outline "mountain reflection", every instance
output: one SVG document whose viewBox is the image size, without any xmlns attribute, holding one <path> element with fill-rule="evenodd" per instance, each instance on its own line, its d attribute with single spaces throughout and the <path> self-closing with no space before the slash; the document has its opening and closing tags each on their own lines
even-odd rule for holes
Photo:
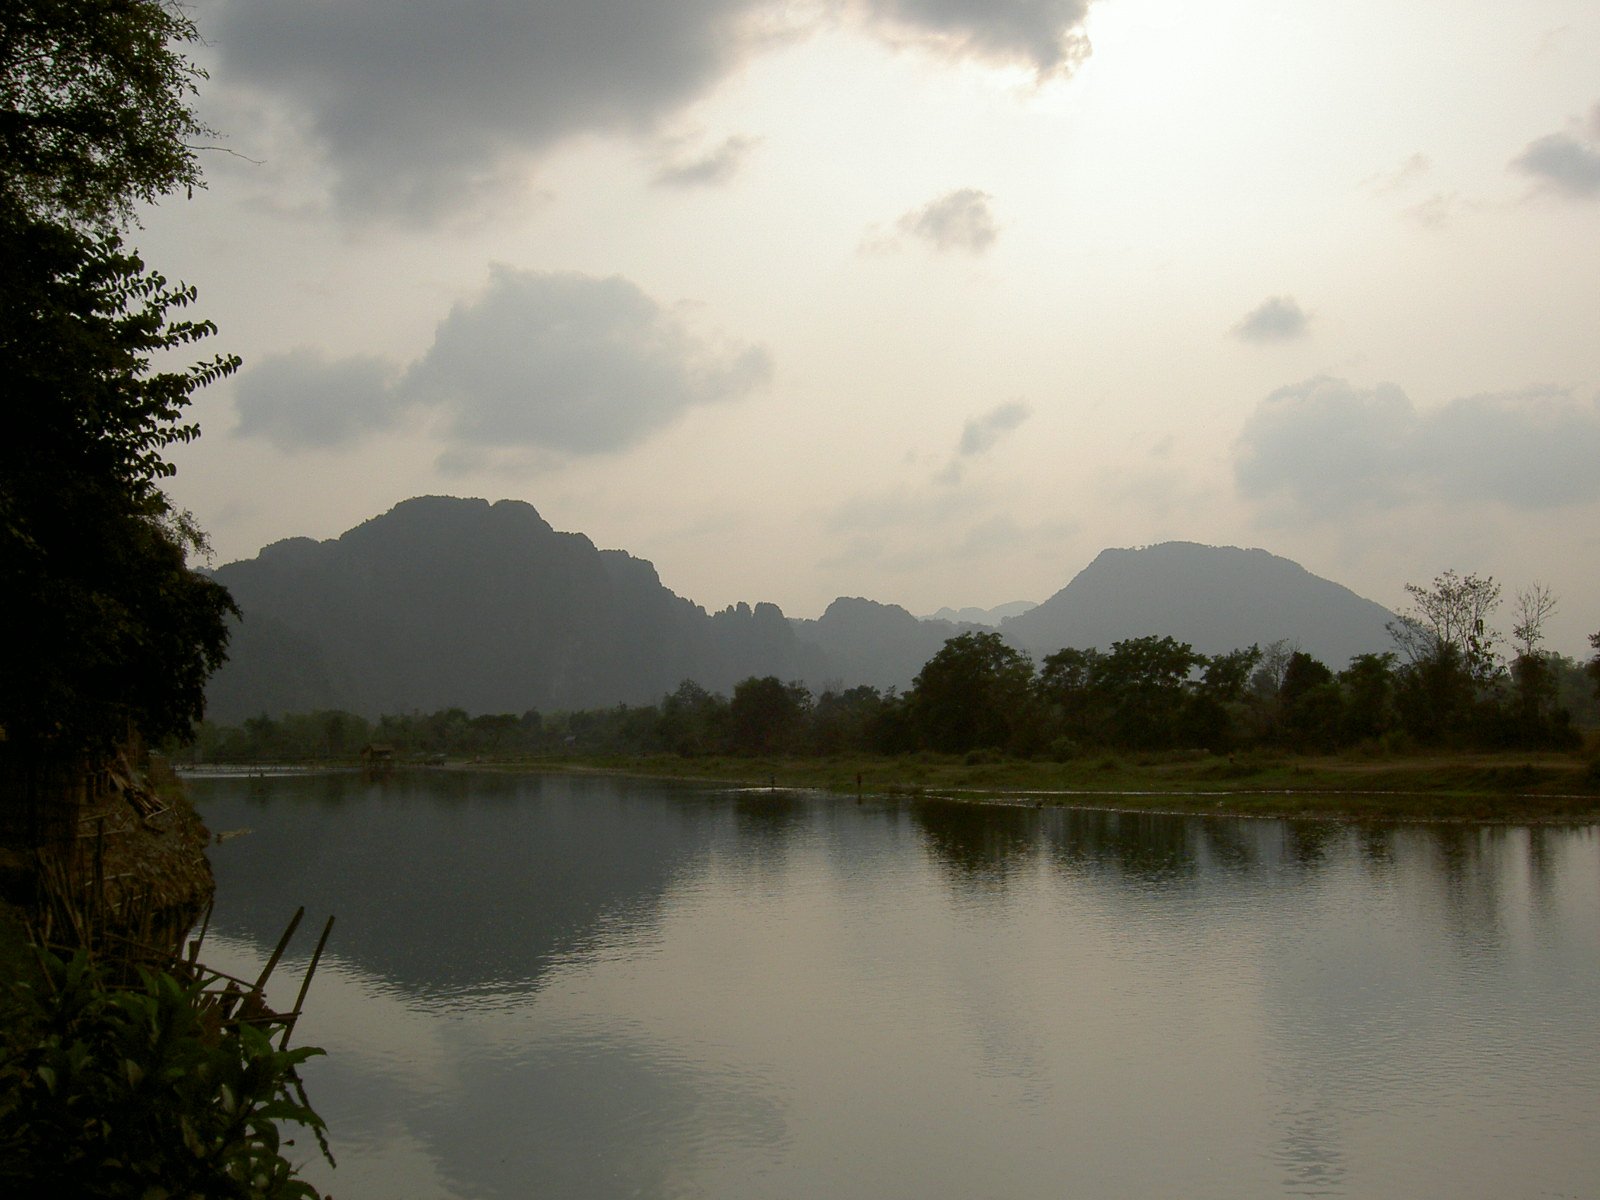
<svg viewBox="0 0 1600 1200">
<path fill-rule="evenodd" d="M 369 783 L 352 774 L 322 774 L 255 780 L 243 798 L 236 781 L 194 780 L 191 786 L 200 813 L 214 831 L 249 828 L 250 835 L 225 841 L 210 851 L 219 887 L 215 925 L 219 932 L 249 936 L 279 928 L 296 906 L 337 915 L 336 948 L 362 969 L 410 992 L 447 995 L 507 985 L 535 985 L 553 962 L 587 951 L 605 919 L 648 920 L 669 883 L 687 862 L 704 853 L 713 826 L 666 805 L 616 799 L 613 785 L 559 777 L 432 772 Z"/>
</svg>

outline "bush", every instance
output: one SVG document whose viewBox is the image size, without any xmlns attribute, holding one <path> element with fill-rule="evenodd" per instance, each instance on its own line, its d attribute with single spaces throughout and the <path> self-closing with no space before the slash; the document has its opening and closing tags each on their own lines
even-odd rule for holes
<svg viewBox="0 0 1600 1200">
<path fill-rule="evenodd" d="M 315 1200 L 317 1193 L 282 1155 L 279 1121 L 306 1126 L 322 1141 L 323 1123 L 306 1101 L 295 1068 L 321 1050 L 276 1048 L 269 1014 L 239 1014 L 241 995 L 217 992 L 218 977 L 198 973 L 192 978 L 139 967 L 132 985 L 122 986 L 81 950 L 69 959 L 39 952 L 37 969 L 8 980 L 0 1006 L 6 1018 L 0 1049 L 0 1194 L 100 1197 L 239 1197 L 254 1200 Z"/>
</svg>

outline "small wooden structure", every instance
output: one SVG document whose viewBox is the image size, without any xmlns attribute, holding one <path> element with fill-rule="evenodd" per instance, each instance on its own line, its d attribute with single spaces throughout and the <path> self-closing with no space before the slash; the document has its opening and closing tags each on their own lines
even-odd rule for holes
<svg viewBox="0 0 1600 1200">
<path fill-rule="evenodd" d="M 367 777 L 379 777 L 388 775 L 393 771 L 395 763 L 395 748 L 389 743 L 368 743 L 362 747 L 360 754 L 363 772 Z"/>
</svg>

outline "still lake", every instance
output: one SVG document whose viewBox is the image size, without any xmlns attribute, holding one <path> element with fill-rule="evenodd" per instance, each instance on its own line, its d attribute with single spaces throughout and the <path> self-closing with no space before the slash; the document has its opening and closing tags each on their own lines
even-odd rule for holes
<svg viewBox="0 0 1600 1200">
<path fill-rule="evenodd" d="M 518 1197 L 913 1198 L 1593 1197 L 1600 1193 L 1600 829 L 1452 825 L 1373 826 L 866 799 L 609 778 L 419 771 L 374 784 L 352 773 L 190 778 L 190 794 L 213 832 L 249 831 L 211 848 L 219 892 L 204 958 L 253 978 L 297 905 L 308 915 L 271 994 L 288 1005 L 326 914 L 338 920 L 294 1039 L 329 1051 L 303 1072 L 340 1166 L 330 1171 L 304 1137 L 290 1153 L 337 1200 Z"/>
</svg>

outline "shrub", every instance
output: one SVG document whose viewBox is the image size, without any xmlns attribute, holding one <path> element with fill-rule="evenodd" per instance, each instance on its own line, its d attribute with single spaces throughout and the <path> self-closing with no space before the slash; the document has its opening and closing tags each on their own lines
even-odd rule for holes
<svg viewBox="0 0 1600 1200">
<path fill-rule="evenodd" d="M 295 1068 L 321 1050 L 275 1048 L 270 1014 L 240 1015 L 241 995 L 215 991 L 220 978 L 197 972 L 192 978 L 140 966 L 130 986 L 120 986 L 85 951 L 67 958 L 39 952 L 38 968 L 8 982 L 3 1004 L 7 1019 L 0 1043 L 0 1194 L 100 1197 L 239 1197 L 254 1200 L 315 1200 L 317 1193 L 283 1156 L 278 1122 L 292 1122 L 310 1128 L 322 1146 L 323 1123 L 307 1102 Z"/>
</svg>

